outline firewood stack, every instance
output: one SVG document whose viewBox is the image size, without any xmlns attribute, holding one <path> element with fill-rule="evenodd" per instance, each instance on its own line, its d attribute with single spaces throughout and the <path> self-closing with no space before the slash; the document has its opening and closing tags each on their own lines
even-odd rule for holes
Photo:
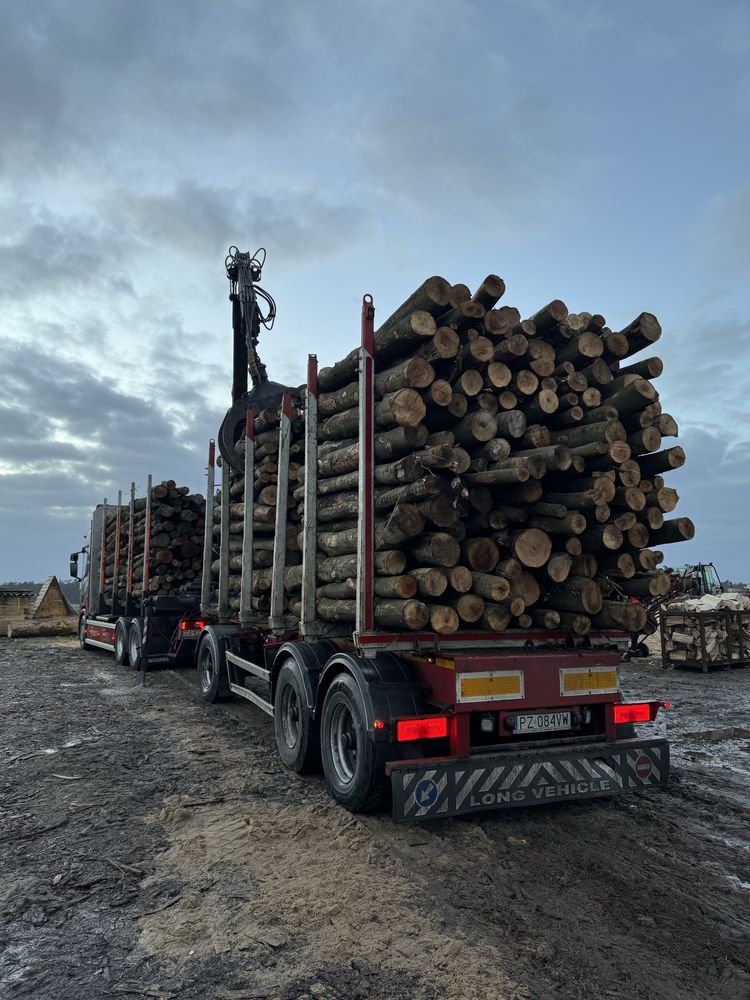
<svg viewBox="0 0 750 1000">
<path fill-rule="evenodd" d="M 670 517 L 679 497 L 664 481 L 663 474 L 684 464 L 684 451 L 666 440 L 677 435 L 676 421 L 662 410 L 653 381 L 663 370 L 658 356 L 632 362 L 631 356 L 654 345 L 662 331 L 654 315 L 643 313 L 621 331 L 613 332 L 599 313 L 572 313 L 557 299 L 524 320 L 516 307 L 498 305 L 506 287 L 501 278 L 490 274 L 473 295 L 467 285 L 452 285 L 439 276 L 428 279 L 375 333 L 376 391 L 375 418 L 376 622 L 381 628 L 430 630 L 447 635 L 459 630 L 550 629 L 583 636 L 593 629 L 639 631 L 647 622 L 643 606 L 629 599 L 664 595 L 670 578 L 659 570 L 660 545 L 693 537 L 694 527 L 688 518 Z M 358 349 L 319 373 L 318 522 L 318 617 L 348 632 L 354 619 L 358 502 L 358 353 Z M 303 465 L 290 477 L 289 550 L 303 517 Z M 257 450 L 256 485 L 273 483 L 273 429 Z M 290 610 L 298 612 L 301 571 L 298 555 L 285 574 Z M 263 495 L 256 487 L 256 525 L 262 525 Z M 240 551 L 241 511 L 238 507 L 232 533 Z M 270 515 L 264 533 L 271 543 L 274 521 Z M 293 460 L 302 464 L 301 443 Z"/>
<path fill-rule="evenodd" d="M 178 487 L 174 481 L 167 480 L 151 488 L 151 519 L 148 594 L 175 594 L 184 585 L 199 581 L 202 562 L 203 531 L 205 512 L 205 500 L 200 494 L 191 494 L 188 487 Z M 140 603 L 143 582 L 146 497 L 135 499 L 133 530 L 133 594 L 136 604 Z M 104 601 L 111 603 L 115 556 L 116 530 L 116 508 L 110 508 L 107 517 Z M 124 505 L 121 512 L 120 561 L 117 582 L 117 596 L 120 604 L 124 604 L 126 596 L 129 531 L 129 505 Z"/>
</svg>

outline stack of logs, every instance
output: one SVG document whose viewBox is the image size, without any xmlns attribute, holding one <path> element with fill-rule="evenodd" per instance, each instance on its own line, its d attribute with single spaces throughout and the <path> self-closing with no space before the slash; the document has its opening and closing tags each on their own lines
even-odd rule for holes
<svg viewBox="0 0 750 1000">
<path fill-rule="evenodd" d="M 205 504 L 204 496 L 190 493 L 189 487 L 178 487 L 174 481 L 167 480 L 151 488 L 151 521 L 147 594 L 173 595 L 185 584 L 199 584 L 201 575 Z M 136 604 L 140 604 L 143 584 L 145 531 L 146 525 L 146 497 L 135 498 L 133 528 L 133 595 Z M 109 507 L 107 517 L 104 601 L 107 605 L 111 604 L 116 545 L 117 507 Z M 121 507 L 120 534 L 120 556 L 116 587 L 118 602 L 123 606 L 126 598 L 127 571 L 129 552 L 129 505 Z"/>
<path fill-rule="evenodd" d="M 277 495 L 279 432 L 279 407 L 266 409 L 254 416 L 255 457 L 254 461 L 253 578 L 251 605 L 253 611 L 262 616 L 270 610 L 271 572 L 273 557 Z M 239 610 L 242 560 L 244 504 L 244 475 L 230 474 L 229 567 L 229 606 L 232 611 Z M 304 413 L 298 406 L 292 408 L 289 474 L 289 493 L 300 484 L 304 457 Z M 301 525 L 296 508 L 288 500 L 285 566 L 301 566 L 301 549 L 298 537 Z M 214 553 L 216 557 L 212 563 L 212 577 L 218 581 L 220 562 L 218 557 L 221 528 L 221 492 L 216 494 L 213 518 Z M 237 445 L 237 458 L 244 462 L 245 436 Z"/>
<path fill-rule="evenodd" d="M 375 333 L 376 392 L 375 483 L 376 531 L 375 617 L 378 627 L 452 633 L 460 629 L 501 631 L 506 629 L 561 630 L 581 637 L 593 629 L 641 631 L 647 623 L 645 610 L 634 598 L 659 597 L 669 590 L 669 577 L 658 570 L 661 545 L 693 537 L 692 521 L 672 516 L 678 494 L 664 483 L 663 474 L 684 464 L 682 448 L 662 445 L 677 434 L 676 421 L 662 410 L 653 381 L 663 370 L 658 356 L 631 362 L 630 357 L 658 341 L 662 330 L 654 315 L 643 313 L 621 331 L 613 332 L 600 314 L 572 313 L 556 299 L 525 320 L 514 306 L 497 306 L 506 288 L 501 278 L 490 274 L 472 296 L 468 286 L 430 277 Z M 354 620 L 358 505 L 358 352 L 356 348 L 345 359 L 319 372 L 318 503 L 318 617 L 345 634 Z M 257 416 L 253 609 L 262 613 L 268 606 L 274 523 L 278 410 L 264 410 Z M 288 507 L 286 591 L 288 611 L 299 615 L 303 478 L 303 413 L 295 410 Z M 231 569 L 239 574 L 244 487 L 239 477 L 232 483 Z M 238 592 L 239 575 L 232 576 L 230 586 Z"/>
</svg>

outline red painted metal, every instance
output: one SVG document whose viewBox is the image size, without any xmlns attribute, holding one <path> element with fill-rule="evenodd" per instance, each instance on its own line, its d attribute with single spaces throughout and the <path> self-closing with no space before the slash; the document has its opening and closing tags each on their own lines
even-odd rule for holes
<svg viewBox="0 0 750 1000">
<path fill-rule="evenodd" d="M 615 667 L 620 663 L 619 654 L 591 651 L 579 652 L 521 654 L 510 651 L 503 653 L 458 655 L 444 658 L 454 664 L 454 669 L 418 657 L 410 658 L 411 671 L 424 690 L 427 702 L 445 708 L 450 708 L 460 715 L 467 715 L 474 712 L 538 708 L 548 709 L 570 707 L 575 704 L 584 705 L 619 702 L 622 695 L 598 693 L 586 696 L 561 696 L 559 669 L 575 667 L 604 666 Z M 456 678 L 459 673 L 498 671 L 503 670 L 522 670 L 524 675 L 524 698 L 496 701 L 456 703 Z"/>
<path fill-rule="evenodd" d="M 318 362 L 317 355 L 312 354 L 308 355 L 307 378 L 307 388 L 310 395 L 318 396 Z"/>
<path fill-rule="evenodd" d="M 414 651 L 421 649 L 442 655 L 437 651 L 466 648 L 469 643 L 480 643 L 486 648 L 499 644 L 504 645 L 513 644 L 518 648 L 539 642 L 545 647 L 569 641 L 570 635 L 566 633 L 549 631 L 535 632 L 536 631 L 474 632 L 462 630 L 450 636 L 440 636 L 430 632 L 406 632 L 402 633 L 382 632 L 363 633 L 359 637 L 360 647 L 387 647 L 391 649 L 399 648 L 405 651 Z M 600 639 L 610 644 L 620 641 L 627 641 L 628 635 L 624 632 L 607 631 L 607 633 L 591 632 L 588 637 L 592 642 Z"/>
<path fill-rule="evenodd" d="M 114 563 L 112 593 L 112 601 L 111 605 L 113 613 L 116 605 L 120 566 L 121 540 L 121 513 L 122 509 L 121 492 L 118 496 L 118 505 L 116 517 Z"/>
<path fill-rule="evenodd" d="M 282 397 L 282 405 L 281 409 L 282 417 L 284 417 L 288 420 L 291 420 L 291 415 L 292 405 L 290 392 L 285 392 Z"/>
<path fill-rule="evenodd" d="M 208 464 L 211 468 L 215 468 L 215 453 L 216 445 L 214 439 L 210 439 L 209 443 Z"/>
<path fill-rule="evenodd" d="M 469 714 L 462 713 L 448 716 L 448 726 L 451 755 L 460 758 L 469 756 L 470 750 L 470 718 Z"/>
<path fill-rule="evenodd" d="M 254 412 L 252 407 L 248 407 L 246 418 L 246 436 L 248 440 L 253 441 L 254 439 Z"/>
<path fill-rule="evenodd" d="M 147 510 L 144 533 L 144 548 L 143 571 L 143 591 L 144 597 L 148 592 L 148 588 L 150 579 L 149 566 L 150 561 L 149 557 L 151 533 L 151 516 L 150 505 L 147 504 Z"/>
</svg>

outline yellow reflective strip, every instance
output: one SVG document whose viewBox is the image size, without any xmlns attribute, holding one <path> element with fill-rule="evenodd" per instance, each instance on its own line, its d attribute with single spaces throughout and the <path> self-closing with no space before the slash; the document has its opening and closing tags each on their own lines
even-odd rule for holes
<svg viewBox="0 0 750 1000">
<path fill-rule="evenodd" d="M 461 681 L 461 692 L 463 697 L 490 697 L 500 695 L 515 695 L 521 697 L 521 678 L 517 675 L 504 675 L 500 674 L 495 676 L 478 678 L 464 677 Z"/>
<path fill-rule="evenodd" d="M 451 670 L 455 670 L 455 661 L 444 658 L 438 657 L 435 661 L 435 665 Z"/>
<path fill-rule="evenodd" d="M 604 689 L 617 688 L 617 671 L 592 670 L 587 672 L 565 673 L 563 677 L 563 690 L 567 693 L 581 693 L 590 691 L 594 692 Z"/>
</svg>

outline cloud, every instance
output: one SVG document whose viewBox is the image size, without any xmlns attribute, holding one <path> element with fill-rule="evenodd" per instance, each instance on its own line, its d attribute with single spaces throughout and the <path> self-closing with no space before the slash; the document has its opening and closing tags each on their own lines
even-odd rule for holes
<svg viewBox="0 0 750 1000">
<path fill-rule="evenodd" d="M 714 194 L 705 205 L 698 218 L 698 235 L 704 257 L 714 272 L 721 274 L 723 278 L 750 277 L 750 183 L 730 191 Z"/>
<path fill-rule="evenodd" d="M 0 106 L 0 161 L 6 166 L 22 164 L 36 176 L 54 172 L 73 159 L 126 156 L 130 165 L 153 159 L 157 150 L 167 155 L 190 146 L 198 129 L 205 139 L 259 133 L 272 117 L 278 119 L 291 104 L 286 88 L 269 76 L 265 36 L 275 37 L 255 18 L 251 26 L 245 5 L 224 0 L 221 11 L 195 1 L 146 5 L 114 0 L 104 7 L 95 0 L 79 0 L 74 5 L 58 0 L 43 0 L 29 8 L 6 8 L 0 16 L 0 87 L 14 97 Z"/>
</svg>

